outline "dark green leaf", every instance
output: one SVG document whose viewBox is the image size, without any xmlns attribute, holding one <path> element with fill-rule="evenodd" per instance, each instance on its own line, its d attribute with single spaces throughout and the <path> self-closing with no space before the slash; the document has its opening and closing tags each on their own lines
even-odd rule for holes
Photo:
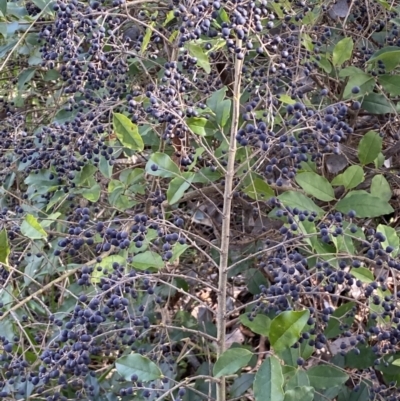
<svg viewBox="0 0 400 401">
<path fill-rule="evenodd" d="M 129 149 L 137 151 L 141 151 L 144 149 L 144 145 L 143 140 L 139 133 L 137 125 L 132 122 L 128 117 L 122 114 L 118 113 L 113 113 L 113 127 L 116 135 L 119 140 L 123 145 Z"/>
<path fill-rule="evenodd" d="M 150 268 L 155 268 L 158 270 L 162 269 L 164 267 L 164 263 L 161 256 L 158 253 L 149 251 L 145 251 L 134 256 L 131 263 L 133 267 L 139 270 L 146 270 Z"/>
<path fill-rule="evenodd" d="M 318 216 L 323 215 L 324 211 L 319 207 L 309 198 L 303 194 L 299 192 L 293 191 L 287 191 L 277 197 L 285 206 L 293 207 L 292 208 L 296 207 L 301 210 L 306 210 L 310 212 L 316 212 Z"/>
<path fill-rule="evenodd" d="M 275 195 L 275 194 L 272 188 L 267 184 L 265 180 L 261 179 L 262 178 L 255 177 L 247 187 L 243 189 L 243 192 L 251 198 L 255 200 L 261 201 L 265 201 L 269 199 Z"/>
<path fill-rule="evenodd" d="M 219 103 L 216 110 L 216 120 L 218 124 L 222 127 L 226 127 L 225 126 L 230 116 L 231 108 L 231 101 L 230 99 L 226 99 Z"/>
<path fill-rule="evenodd" d="M 248 291 L 252 294 L 259 294 L 261 284 L 262 285 L 267 286 L 268 282 L 265 276 L 261 273 L 260 269 L 249 268 L 249 265 L 245 262 L 239 263 L 236 267 L 241 271 L 244 273 L 244 277 L 246 281 Z M 234 270 L 236 269 L 231 269 Z"/>
<path fill-rule="evenodd" d="M 295 179 L 298 184 L 302 187 L 305 192 L 314 197 L 322 201 L 330 201 L 334 199 L 334 193 L 333 189 L 331 185 L 326 178 L 319 175 L 313 172 L 305 172 L 296 175 Z"/>
<path fill-rule="evenodd" d="M 277 352 L 291 346 L 298 341 L 302 330 L 306 324 L 310 313 L 308 309 L 303 311 L 286 311 L 275 317 L 271 323 L 269 338 L 271 345 L 275 352 Z"/>
<path fill-rule="evenodd" d="M 101 156 L 100 159 L 99 167 L 99 171 L 103 174 L 103 176 L 110 179 L 112 175 L 113 167 L 109 162 L 104 156 Z"/>
<path fill-rule="evenodd" d="M 341 384 L 340 386 L 330 387 L 325 390 L 320 390 L 320 389 L 315 393 L 313 401 L 326 401 L 330 400 L 334 401 L 336 396 L 339 394 L 343 387 Z"/>
<path fill-rule="evenodd" d="M 7 0 L 0 0 L 0 11 L 3 15 L 3 17 L 6 17 L 7 13 Z"/>
<path fill-rule="evenodd" d="M 339 41 L 335 46 L 333 52 L 332 60 L 332 64 L 335 66 L 341 66 L 344 62 L 349 60 L 351 57 L 353 49 L 354 44 L 352 39 L 350 36 Z"/>
<path fill-rule="evenodd" d="M 284 381 L 281 364 L 277 358 L 273 356 L 268 356 L 257 371 L 254 382 L 254 386 L 253 386 L 255 401 L 283 401 L 284 399 L 283 385 Z"/>
<path fill-rule="evenodd" d="M 53 0 L 32 0 L 35 5 L 42 10 L 45 10 L 47 14 L 52 15 L 54 14 L 54 12 L 52 8 L 52 5 L 56 2 Z"/>
<path fill-rule="evenodd" d="M 384 95 L 376 93 L 371 93 L 364 97 L 362 104 L 362 108 L 372 114 L 380 114 L 395 113 L 396 111 L 393 105 Z"/>
<path fill-rule="evenodd" d="M 203 48 L 199 45 L 192 43 L 194 42 L 190 42 L 185 45 L 185 46 L 188 50 L 191 56 L 197 58 L 197 65 L 202 68 L 203 68 L 206 73 L 208 74 L 211 72 L 211 68 L 210 63 L 208 57 Z"/>
<path fill-rule="evenodd" d="M 309 386 L 309 379 L 306 372 L 305 371 L 301 369 L 297 369 L 295 375 L 290 378 L 286 384 L 285 388 L 286 390 L 293 389 L 297 387 L 305 386 Z"/>
<path fill-rule="evenodd" d="M 184 173 L 182 177 L 176 177 L 172 179 L 169 185 L 167 192 L 167 200 L 170 205 L 174 204 L 180 200 L 188 188 L 189 188 L 194 177 L 194 173 Z"/>
<path fill-rule="evenodd" d="M 400 47 L 392 46 L 387 46 L 375 52 L 369 59 L 367 63 L 377 62 L 378 60 L 382 60 L 385 66 L 386 71 L 389 72 L 395 68 L 400 62 Z"/>
<path fill-rule="evenodd" d="M 351 390 L 347 388 L 348 392 L 349 392 L 346 397 L 341 398 L 340 394 L 339 393 L 338 401 L 369 401 L 370 399 L 369 394 L 369 390 L 367 386 L 364 382 L 361 382 L 360 387 L 356 392 L 353 388 L 353 390 Z"/>
<path fill-rule="evenodd" d="M 117 372 L 123 377 L 126 381 L 131 382 L 131 378 L 135 373 L 140 381 L 147 382 L 158 379 L 162 378 L 162 373 L 158 366 L 153 362 L 149 359 L 141 355 L 137 354 L 131 354 L 117 359 L 115 364 Z"/>
<path fill-rule="evenodd" d="M 240 322 L 245 326 L 249 327 L 254 333 L 268 337 L 267 336 L 269 335 L 269 331 L 271 323 L 271 319 L 265 315 L 259 314 L 256 315 L 253 319 L 254 320 L 249 320 L 246 314 L 242 314 L 241 316 L 240 314 Z"/>
<path fill-rule="evenodd" d="M 217 113 L 217 109 L 219 104 L 224 100 L 227 89 L 227 88 L 228 87 L 224 86 L 222 88 L 212 93 L 206 104 L 216 115 Z"/>
<path fill-rule="evenodd" d="M 42 239 L 47 237 L 47 233 L 46 232 L 39 223 L 37 219 L 32 215 L 31 214 L 27 214 L 24 220 L 21 225 L 21 233 L 25 236 L 31 239 Z"/>
<path fill-rule="evenodd" d="M 297 361 L 300 356 L 300 351 L 299 347 L 295 348 L 288 347 L 284 349 L 283 350 L 276 353 L 279 358 L 283 361 L 286 366 L 292 366 L 297 368 L 298 366 Z M 298 385 L 300 384 L 296 384 L 296 386 Z"/>
<path fill-rule="evenodd" d="M 230 388 L 230 396 L 233 398 L 237 398 L 243 395 L 252 385 L 254 381 L 255 375 L 250 373 L 245 373 L 247 374 L 243 374 L 235 379 L 232 384 Z"/>
<path fill-rule="evenodd" d="M 324 331 L 324 335 L 329 339 L 336 337 L 345 330 L 340 328 L 341 325 L 346 325 L 351 326 L 355 318 L 354 313 L 352 316 L 348 316 L 348 313 L 352 310 L 355 305 L 355 302 L 347 302 L 336 309 L 332 315 L 330 316 L 328 324 Z"/>
<path fill-rule="evenodd" d="M 231 348 L 224 352 L 217 360 L 213 368 L 213 375 L 217 378 L 223 376 L 235 374 L 237 372 L 248 364 L 253 355 L 249 350 L 242 348 Z"/>
<path fill-rule="evenodd" d="M 399 96 L 400 94 L 400 76 L 396 75 L 393 75 L 385 74 L 383 75 L 379 75 L 378 78 L 379 82 L 387 93 L 392 96 Z"/>
<path fill-rule="evenodd" d="M 376 175 L 372 178 L 372 179 L 370 191 L 372 195 L 382 199 L 385 201 L 389 201 L 391 199 L 392 195 L 392 191 L 390 186 L 388 182 L 384 176 L 380 174 Z"/>
<path fill-rule="evenodd" d="M 145 170 L 148 174 L 161 177 L 176 177 L 181 175 L 179 168 L 171 159 L 166 153 L 157 152 L 152 154 L 146 165 Z M 156 170 L 154 166 L 158 167 Z"/>
<path fill-rule="evenodd" d="M 336 210 L 346 214 L 352 210 L 356 211 L 357 217 L 376 217 L 392 213 L 393 209 L 389 203 L 380 198 L 374 196 L 363 190 L 358 191 L 359 190 L 348 193 L 343 199 L 338 202 L 336 206 Z"/>
<path fill-rule="evenodd" d="M 309 386 L 302 386 L 300 387 L 296 387 L 285 392 L 285 394 L 284 401 L 313 401 L 314 397 L 314 388 Z"/>
<path fill-rule="evenodd" d="M 29 68 L 24 70 L 19 74 L 18 79 L 17 87 L 19 91 L 23 89 L 25 84 L 29 82 L 33 77 L 36 71 L 36 69 L 34 68 Z"/>
<path fill-rule="evenodd" d="M 7 233 L 6 229 L 4 229 L 0 231 L 0 262 L 3 264 L 8 265 L 8 257 L 10 253 L 10 249 L 8 239 Z M 5 267 L 4 265 L 0 265 L 1 266 Z"/>
<path fill-rule="evenodd" d="M 349 167 L 341 174 L 335 177 L 332 182 L 332 185 L 342 185 L 348 190 L 354 188 L 364 181 L 364 172 L 362 168 L 358 165 L 354 165 Z"/>
<path fill-rule="evenodd" d="M 382 149 L 382 139 L 379 134 L 374 131 L 368 131 L 363 137 L 360 142 L 358 146 L 358 157 L 361 163 L 365 165 L 370 163 L 374 161 Z"/>
<path fill-rule="evenodd" d="M 339 386 L 347 381 L 349 377 L 346 373 L 332 366 L 324 365 L 319 365 L 310 368 L 307 372 L 310 381 L 310 385 L 315 388 L 320 389 L 324 389 L 331 388 L 335 386 Z"/>
<path fill-rule="evenodd" d="M 362 72 L 354 75 L 350 76 L 343 93 L 343 99 L 358 98 L 366 95 L 367 94 L 372 92 L 375 86 L 375 79 L 369 75 Z M 352 93 L 352 89 L 357 85 L 361 90 L 356 94 Z"/>
</svg>

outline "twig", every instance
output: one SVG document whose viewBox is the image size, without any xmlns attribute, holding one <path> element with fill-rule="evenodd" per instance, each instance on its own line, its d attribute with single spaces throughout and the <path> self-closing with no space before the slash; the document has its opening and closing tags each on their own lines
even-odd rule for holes
<svg viewBox="0 0 400 401">
<path fill-rule="evenodd" d="M 231 215 L 233 192 L 233 184 L 235 172 L 235 161 L 237 148 L 236 139 L 236 134 L 239 125 L 240 109 L 241 76 L 242 72 L 242 60 L 236 57 L 235 64 L 235 79 L 233 92 L 232 107 L 233 111 L 231 128 L 230 133 L 230 141 L 228 153 L 228 160 L 226 170 L 225 180 L 222 229 L 221 230 L 221 242 L 218 289 L 217 324 L 217 358 L 225 351 L 226 333 L 226 300 L 227 294 L 228 258 L 230 242 Z M 217 386 L 217 401 L 226 401 L 226 382 L 223 376 Z M 242 41 L 238 39 L 236 44 L 236 48 L 242 48 Z"/>
</svg>

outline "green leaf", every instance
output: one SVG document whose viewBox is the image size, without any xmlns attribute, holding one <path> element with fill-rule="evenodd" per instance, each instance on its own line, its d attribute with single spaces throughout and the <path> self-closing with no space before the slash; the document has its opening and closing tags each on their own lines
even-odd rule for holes
<svg viewBox="0 0 400 401">
<path fill-rule="evenodd" d="M 331 185 L 327 179 L 313 172 L 305 172 L 296 175 L 295 179 L 298 184 L 302 187 L 305 192 L 321 201 L 330 201 L 334 199 L 334 191 Z"/>
<path fill-rule="evenodd" d="M 246 349 L 242 348 L 231 348 L 224 352 L 217 360 L 213 368 L 213 375 L 217 378 L 223 376 L 230 375 L 234 374 L 247 365 L 251 359 L 253 355 L 253 353 Z"/>
<path fill-rule="evenodd" d="M 88 189 L 83 189 L 81 192 L 84 198 L 85 198 L 91 202 L 96 202 L 99 200 L 101 192 L 101 188 L 99 184 L 97 182 L 95 185 Z"/>
<path fill-rule="evenodd" d="M 0 11 L 3 15 L 3 17 L 6 17 L 7 13 L 7 0 L 0 0 Z"/>
<path fill-rule="evenodd" d="M 158 379 L 162 378 L 162 373 L 158 366 L 153 362 L 149 359 L 141 355 L 137 354 L 129 354 L 131 355 L 124 356 L 116 360 L 115 365 L 117 371 L 126 381 L 131 382 L 132 375 L 137 375 L 139 381 L 147 382 Z"/>
<path fill-rule="evenodd" d="M 357 279 L 364 283 L 370 283 L 374 281 L 374 277 L 372 272 L 368 269 L 364 267 L 360 267 L 356 268 L 352 268 L 351 270 L 351 274 Z"/>
<path fill-rule="evenodd" d="M 356 392 L 355 389 L 351 390 L 347 387 L 344 387 L 339 395 L 337 399 L 337 401 L 368 401 L 370 400 L 369 393 L 369 386 L 368 386 L 363 382 L 360 383 L 360 387 Z"/>
<path fill-rule="evenodd" d="M 348 380 L 349 376 L 342 371 L 332 366 L 324 365 L 320 365 L 310 368 L 307 372 L 311 386 L 317 389 L 324 389 L 334 387 L 343 384 Z"/>
<path fill-rule="evenodd" d="M 222 127 L 226 127 L 225 126 L 230 116 L 231 108 L 231 101 L 230 99 L 226 99 L 219 103 L 216 110 L 216 120 L 218 124 Z"/>
<path fill-rule="evenodd" d="M 275 195 L 274 191 L 263 179 L 256 177 L 255 177 L 247 187 L 243 189 L 243 192 L 251 198 L 255 200 L 261 201 L 265 201 L 269 199 Z"/>
<path fill-rule="evenodd" d="M 349 66 L 344 68 L 339 71 L 339 77 L 342 78 L 354 76 L 356 76 L 360 74 L 364 74 L 364 71 L 354 66 Z"/>
<path fill-rule="evenodd" d="M 382 75 L 378 75 L 378 79 L 384 90 L 391 96 L 399 96 L 400 94 L 400 76 L 396 75 L 393 75 L 386 74 Z"/>
<path fill-rule="evenodd" d="M 392 191 L 390 186 L 388 182 L 384 176 L 380 174 L 376 175 L 372 178 L 372 179 L 370 191 L 372 195 L 382 199 L 385 201 L 389 201 L 391 199 L 392 195 Z"/>
<path fill-rule="evenodd" d="M 393 70 L 400 62 L 400 47 L 392 46 L 387 46 L 387 47 L 380 49 L 373 54 L 369 59 L 367 63 L 377 62 L 378 60 L 382 60 L 385 66 L 386 71 L 389 72 Z"/>
<path fill-rule="evenodd" d="M 172 250 L 173 254 L 171 258 L 170 260 L 169 258 L 169 262 L 172 263 L 180 257 L 189 247 L 189 245 L 185 244 L 181 244 L 178 242 L 174 244 Z"/>
<path fill-rule="evenodd" d="M 352 98 L 358 98 L 366 95 L 367 94 L 372 92 L 375 86 L 375 79 L 369 75 L 362 72 L 351 76 L 350 77 L 343 92 L 343 98 L 344 100 Z M 357 85 L 360 89 L 359 93 L 355 94 L 352 93 L 352 89 Z"/>
<path fill-rule="evenodd" d="M 36 69 L 34 68 L 29 68 L 24 70 L 19 74 L 18 79 L 17 87 L 19 91 L 23 89 L 25 84 L 29 82 L 33 77 L 36 71 Z"/>
<path fill-rule="evenodd" d="M 332 64 L 335 66 L 340 66 L 346 61 L 348 61 L 351 57 L 354 45 L 353 41 L 351 37 L 347 37 L 339 41 L 335 46 L 333 52 L 332 60 Z"/>
<path fill-rule="evenodd" d="M 255 401 L 283 401 L 284 397 L 283 386 L 284 380 L 282 372 L 282 367 L 278 359 L 273 356 L 268 356 L 257 371 L 254 382 L 254 386 L 253 386 Z"/>
<path fill-rule="evenodd" d="M 155 176 L 164 177 L 176 177 L 181 175 L 179 168 L 171 159 L 166 153 L 156 152 L 151 155 L 146 165 L 145 169 L 146 173 Z M 154 166 L 158 167 L 155 171 Z"/>
<path fill-rule="evenodd" d="M 399 251 L 399 237 L 397 234 L 396 230 L 392 227 L 385 225 L 379 224 L 376 231 L 381 233 L 385 236 L 386 240 L 380 244 L 385 251 L 386 247 L 391 246 L 394 250 L 390 253 L 393 257 L 397 255 Z"/>
<path fill-rule="evenodd" d="M 295 374 L 295 375 L 290 378 L 286 384 L 285 388 L 288 390 L 303 386 L 309 386 L 309 379 L 305 371 L 301 369 L 298 369 Z"/>
<path fill-rule="evenodd" d="M 362 108 L 372 114 L 380 114 L 395 113 L 396 111 L 393 105 L 384 95 L 376 93 L 371 93 L 363 98 Z"/>
<path fill-rule="evenodd" d="M 132 122 L 128 117 L 122 114 L 118 113 L 113 113 L 113 128 L 117 137 L 122 144 L 129 149 L 137 151 L 143 151 L 144 147 L 143 140 L 139 133 L 137 125 Z"/>
<path fill-rule="evenodd" d="M 351 316 L 346 316 L 352 310 L 355 305 L 355 302 L 347 302 L 336 309 L 329 319 L 327 327 L 325 328 L 324 335 L 329 339 L 336 337 L 345 330 L 340 328 L 341 325 L 346 324 L 350 326 L 353 322 L 355 318 L 355 315 Z"/>
<path fill-rule="evenodd" d="M 78 185 L 83 185 L 87 183 L 90 179 L 92 179 L 97 169 L 96 167 L 90 164 L 86 164 L 82 169 L 75 177 L 73 181 Z"/>
<path fill-rule="evenodd" d="M 347 213 L 352 210 L 356 211 L 357 217 L 361 218 L 368 217 L 376 217 L 392 213 L 393 209 L 389 203 L 382 199 L 374 196 L 365 191 L 361 190 L 356 190 L 348 193 L 343 199 L 338 202 L 336 206 L 336 210 L 343 213 Z"/>
<path fill-rule="evenodd" d="M 208 74 L 211 72 L 211 68 L 209 60 L 207 55 L 202 47 L 192 42 L 188 42 L 185 46 L 189 52 L 191 56 L 197 58 L 197 65 L 202 68 L 203 68 L 206 73 Z"/>
<path fill-rule="evenodd" d="M 217 109 L 219 104 L 223 102 L 227 89 L 226 85 L 222 87 L 222 88 L 217 91 L 213 92 L 209 99 L 208 98 L 206 103 L 209 108 L 216 114 L 217 114 Z"/>
<path fill-rule="evenodd" d="M 246 314 L 242 314 L 241 316 L 240 314 L 240 321 L 244 326 L 248 327 L 252 331 L 257 334 L 265 336 L 269 336 L 269 332 L 271 323 L 271 319 L 265 315 L 261 314 L 258 314 L 251 320 L 250 321 Z"/>
<path fill-rule="evenodd" d="M 348 352 L 345 356 L 345 366 L 354 369 L 367 369 L 374 365 L 374 362 L 376 358 L 376 355 L 370 346 L 360 345 L 356 347 L 360 352 L 358 355 L 353 352 Z"/>
<path fill-rule="evenodd" d="M 300 387 L 296 387 L 285 392 L 285 394 L 284 401 L 313 401 L 314 397 L 314 388 L 309 386 L 302 386 Z"/>
<path fill-rule="evenodd" d="M 230 388 L 230 396 L 234 398 L 237 398 L 244 394 L 252 385 L 253 384 L 255 375 L 249 373 L 245 373 L 235 379 Z"/>
<path fill-rule="evenodd" d="M 354 188 L 364 181 L 364 172 L 362 168 L 358 165 L 354 165 L 349 167 L 341 174 L 335 177 L 332 182 L 332 185 L 342 185 L 348 190 Z"/>
<path fill-rule="evenodd" d="M 10 249 L 8 239 L 7 233 L 6 229 L 4 229 L 0 231 L 0 262 L 3 264 L 8 265 L 8 257 L 10 253 Z M 3 265 L 3 267 L 7 269 L 7 267 Z"/>
<path fill-rule="evenodd" d="M 143 38 L 143 40 L 141 46 L 141 54 L 143 55 L 147 49 L 149 43 L 152 35 L 153 31 L 152 27 L 154 26 L 154 22 L 153 22 L 146 28 L 146 32 Z"/>
<path fill-rule="evenodd" d="M 310 212 L 316 212 L 318 216 L 323 215 L 324 211 L 319 207 L 309 198 L 303 194 L 295 191 L 287 191 L 277 197 L 285 206 L 293 207 L 292 208 L 296 207 L 301 210 L 306 210 Z"/>
<path fill-rule="evenodd" d="M 361 163 L 365 165 L 373 162 L 382 150 L 382 139 L 379 134 L 374 131 L 368 131 L 363 137 L 360 142 L 358 146 L 358 157 Z"/>
<path fill-rule="evenodd" d="M 145 251 L 134 256 L 131 263 L 133 267 L 139 270 L 145 270 L 151 268 L 155 268 L 158 270 L 162 269 L 164 267 L 164 263 L 161 256 L 158 253 L 149 251 Z"/>
<path fill-rule="evenodd" d="M 42 10 L 45 10 L 45 13 L 51 15 L 55 14 L 54 13 L 52 6 L 55 2 L 54 0 L 32 0 L 35 5 Z"/>
<path fill-rule="evenodd" d="M 194 177 L 194 173 L 190 173 L 185 175 L 185 172 L 182 177 L 176 177 L 172 179 L 169 185 L 167 192 L 167 200 L 169 205 L 173 205 L 181 199 L 187 189 L 189 188 Z"/>
<path fill-rule="evenodd" d="M 99 170 L 102 174 L 105 177 L 109 179 L 111 178 L 113 170 L 113 166 L 109 164 L 109 161 L 103 156 L 101 156 L 100 159 L 99 166 Z"/>
<path fill-rule="evenodd" d="M 99 269 L 94 269 L 91 275 L 91 281 L 95 284 L 100 282 L 102 277 L 104 276 L 103 269 L 104 269 L 111 271 L 112 269 L 113 263 L 117 263 L 121 265 L 125 264 L 127 259 L 119 255 L 111 255 L 102 259 L 100 263 L 96 264 L 102 268 L 102 269 L 98 270 Z"/>
<path fill-rule="evenodd" d="M 283 312 L 272 320 L 270 328 L 269 340 L 274 351 L 277 352 L 291 346 L 298 341 L 302 330 L 307 323 L 310 313 L 308 309 L 303 311 L 289 311 Z"/>
<path fill-rule="evenodd" d="M 38 221 L 33 215 L 29 214 L 27 214 L 24 220 L 21 225 L 21 233 L 25 236 L 31 239 L 42 239 L 47 237 L 47 234 Z"/>
<path fill-rule="evenodd" d="M 191 117 L 186 120 L 186 122 L 188 126 L 193 132 L 194 133 L 201 136 L 206 136 L 206 131 L 205 127 L 208 121 L 207 119 L 200 117 Z"/>
</svg>

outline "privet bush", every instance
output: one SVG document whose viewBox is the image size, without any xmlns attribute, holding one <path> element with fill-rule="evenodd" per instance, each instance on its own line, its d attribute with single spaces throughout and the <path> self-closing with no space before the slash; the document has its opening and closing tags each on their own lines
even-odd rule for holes
<svg viewBox="0 0 400 401">
<path fill-rule="evenodd" d="M 28 0 L 0 1 L 0 93 L 1 97 L 0 148 L 0 397 L 7 400 L 159 400 L 352 401 L 400 399 L 400 319 L 398 197 L 400 193 L 399 162 L 400 4 L 396 1 L 249 0 L 129 1 Z"/>
</svg>

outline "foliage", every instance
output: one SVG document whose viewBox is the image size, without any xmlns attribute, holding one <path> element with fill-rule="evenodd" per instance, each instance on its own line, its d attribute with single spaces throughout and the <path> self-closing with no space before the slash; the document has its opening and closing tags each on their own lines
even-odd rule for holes
<svg viewBox="0 0 400 401">
<path fill-rule="evenodd" d="M 0 373 L 0 398 L 11 400 L 158 400 L 355 401 L 400 399 L 400 314 L 397 285 L 400 271 L 398 211 L 399 182 L 400 6 L 398 2 L 252 0 L 134 1 L 115 0 L 0 0 Z"/>
</svg>

